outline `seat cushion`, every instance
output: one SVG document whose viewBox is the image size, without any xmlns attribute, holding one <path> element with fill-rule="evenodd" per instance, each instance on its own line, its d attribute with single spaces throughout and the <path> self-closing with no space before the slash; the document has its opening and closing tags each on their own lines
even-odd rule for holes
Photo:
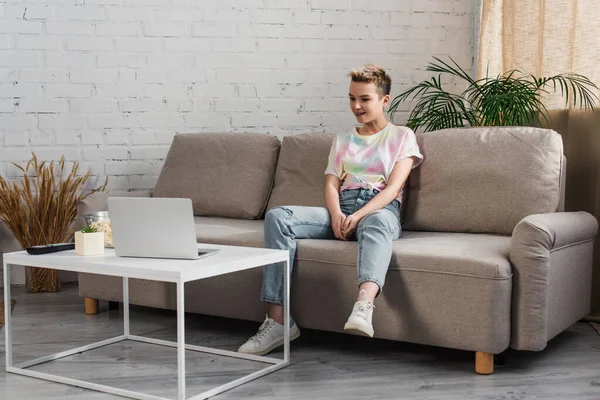
<svg viewBox="0 0 600 400">
<path fill-rule="evenodd" d="M 191 198 L 193 205 L 194 214 L 198 216 L 214 216 L 245 219 L 256 219 L 262 217 L 272 186 L 280 144 L 277 138 L 264 134 L 236 133 L 200 133 L 176 135 L 171 146 L 154 190 L 154 197 L 176 197 Z"/>
<path fill-rule="evenodd" d="M 432 273 L 467 275 L 491 279 L 505 279 L 511 277 L 512 271 L 508 257 L 511 238 L 503 235 L 438 232 L 405 231 L 400 239 L 393 242 L 393 254 L 389 269 L 406 269 Z M 264 220 L 240 220 L 224 218 L 195 217 L 196 230 L 198 242 L 256 247 L 264 247 L 264 236 L 263 232 Z M 296 259 L 327 264 L 346 265 L 355 269 L 358 242 L 348 241 L 313 239 L 298 239 Z M 356 277 L 350 274 L 351 280 Z"/>
<path fill-rule="evenodd" d="M 404 232 L 403 237 L 395 241 L 391 263 L 381 295 L 377 299 L 373 319 L 375 337 L 473 351 L 481 351 L 497 354 L 507 349 L 510 341 L 510 330 L 512 275 L 508 255 L 510 237 L 485 234 L 473 234 L 438 232 Z M 357 243 L 328 240 L 299 240 L 296 265 L 293 272 L 292 313 L 300 327 L 341 332 L 351 310 L 357 293 L 356 250 Z"/>
<path fill-rule="evenodd" d="M 200 243 L 206 243 L 230 245 L 254 247 L 263 247 L 264 243 L 263 230 L 264 220 L 243 220 L 227 218 L 211 217 L 195 217 L 195 221 L 197 240 Z"/>
<path fill-rule="evenodd" d="M 327 166 L 328 157 L 335 134 L 317 133 L 284 136 L 282 143 L 275 176 L 275 180 L 272 193 L 267 206 L 267 210 L 277 206 L 293 205 L 325 207 L 324 189 L 326 177 L 324 173 Z"/>
<path fill-rule="evenodd" d="M 454 274 L 493 279 L 505 279 L 511 276 L 511 266 L 508 258 L 511 238 L 507 236 L 487 234 L 475 234 L 440 232 L 423 232 L 405 231 L 400 239 L 393 242 L 393 253 L 389 269 L 402 269 L 441 274 Z M 315 261 L 327 264 L 334 264 L 347 265 L 352 268 L 356 269 L 357 242 L 332 240 L 298 239 L 297 259 Z M 354 274 L 349 274 L 349 279 L 355 279 Z"/>
<path fill-rule="evenodd" d="M 563 148 L 561 136 L 553 130 L 524 127 L 485 127 L 485 128 L 451 129 L 417 134 L 417 140 L 425 159 L 421 166 L 411 173 L 404 228 L 410 230 L 510 234 L 518 222 L 527 215 L 554 212 L 559 208 L 561 173 L 563 167 Z"/>
</svg>

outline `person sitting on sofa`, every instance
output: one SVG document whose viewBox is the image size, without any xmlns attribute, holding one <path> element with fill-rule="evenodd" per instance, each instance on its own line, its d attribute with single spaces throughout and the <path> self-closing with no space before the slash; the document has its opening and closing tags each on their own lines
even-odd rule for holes
<svg viewBox="0 0 600 400">
<path fill-rule="evenodd" d="M 395 126 L 387 120 L 384 111 L 390 100 L 391 79 L 380 65 L 369 64 L 350 72 L 349 100 L 351 109 L 361 126 L 339 135 L 333 141 L 326 170 L 325 198 L 327 208 L 321 207 L 287 206 L 274 208 L 266 212 L 264 230 L 265 248 L 286 249 L 290 251 L 290 269 L 293 264 L 296 247 L 296 238 L 358 240 L 358 254 L 357 261 L 359 292 L 351 314 L 344 327 L 346 331 L 372 337 L 374 333 L 372 322 L 373 305 L 375 297 L 381 292 L 392 255 L 392 242 L 401 236 L 400 207 L 403 187 L 412 169 L 423 161 L 414 132 L 405 126 Z M 258 332 L 239 348 L 239 352 L 257 355 L 264 355 L 282 345 L 284 339 L 283 312 L 284 268 L 281 263 L 265 266 L 261 300 L 268 304 L 268 313 Z M 300 337 L 300 329 L 290 318 L 290 341 Z"/>
</svg>

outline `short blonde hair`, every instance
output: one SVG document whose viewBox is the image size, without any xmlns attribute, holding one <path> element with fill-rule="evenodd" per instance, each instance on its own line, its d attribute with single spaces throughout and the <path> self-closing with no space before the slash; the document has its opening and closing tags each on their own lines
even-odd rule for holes
<svg viewBox="0 0 600 400">
<path fill-rule="evenodd" d="M 381 97 L 390 94 L 391 88 L 391 78 L 387 75 L 385 71 L 381 66 L 374 64 L 367 64 L 359 68 L 352 69 L 348 75 L 351 79 L 352 82 L 374 83 L 377 87 L 377 91 Z"/>
</svg>

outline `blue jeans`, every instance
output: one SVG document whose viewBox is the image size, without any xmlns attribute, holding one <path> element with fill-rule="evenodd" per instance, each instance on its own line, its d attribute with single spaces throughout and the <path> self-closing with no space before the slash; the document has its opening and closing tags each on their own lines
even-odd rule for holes
<svg viewBox="0 0 600 400">
<path fill-rule="evenodd" d="M 375 282 L 381 290 L 384 284 L 392 253 L 392 241 L 398 239 L 401 233 L 399 202 L 395 200 L 383 208 L 369 214 L 360 220 L 355 234 L 351 239 L 358 240 L 357 268 L 359 285 L 365 282 Z M 265 247 L 273 249 L 288 249 L 290 254 L 290 271 L 293 267 L 296 249 L 296 239 L 336 239 L 332 229 L 330 212 L 325 207 L 282 206 L 273 208 L 267 212 L 265 217 L 264 234 Z M 261 298 L 262 302 L 283 305 L 284 273 L 283 262 L 265 266 Z M 340 195 L 340 209 L 346 215 L 350 215 L 363 207 L 379 192 L 375 189 L 355 189 L 343 191 Z"/>
</svg>

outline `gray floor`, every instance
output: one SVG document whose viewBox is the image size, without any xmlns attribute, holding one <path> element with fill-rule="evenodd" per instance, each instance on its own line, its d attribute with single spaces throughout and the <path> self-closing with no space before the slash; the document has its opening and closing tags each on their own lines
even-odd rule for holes
<svg viewBox="0 0 600 400">
<path fill-rule="evenodd" d="M 292 344 L 292 366 L 215 397 L 220 400 L 231 399 L 443 399 L 600 399 L 600 336 L 588 323 L 578 323 L 550 343 L 547 349 L 540 353 L 508 351 L 504 365 L 496 366 L 495 375 L 479 376 L 474 373 L 474 353 L 307 330 L 302 330 L 302 337 Z M 14 325 L 15 363 L 122 334 L 121 310 L 107 310 L 109 304 L 101 302 L 102 312 L 95 316 L 86 316 L 75 286 L 69 285 L 59 294 L 26 294 L 22 287 L 13 289 L 13 297 L 17 302 L 13 315 Z M 32 368 L 151 394 L 174 398 L 176 394 L 176 350 L 147 344 L 124 342 L 37 366 Z M 188 397 L 264 366 L 253 362 L 190 352 L 186 356 L 188 371 Z M 186 335 L 189 343 L 233 350 L 257 328 L 257 324 L 188 314 Z M 119 399 L 114 396 L 6 373 L 2 371 L 0 375 L 0 399 Z M 176 318 L 173 312 L 139 307 L 132 307 L 132 333 L 171 340 L 175 339 Z M 0 350 L 1 362 L 4 362 L 4 342 Z"/>
</svg>

